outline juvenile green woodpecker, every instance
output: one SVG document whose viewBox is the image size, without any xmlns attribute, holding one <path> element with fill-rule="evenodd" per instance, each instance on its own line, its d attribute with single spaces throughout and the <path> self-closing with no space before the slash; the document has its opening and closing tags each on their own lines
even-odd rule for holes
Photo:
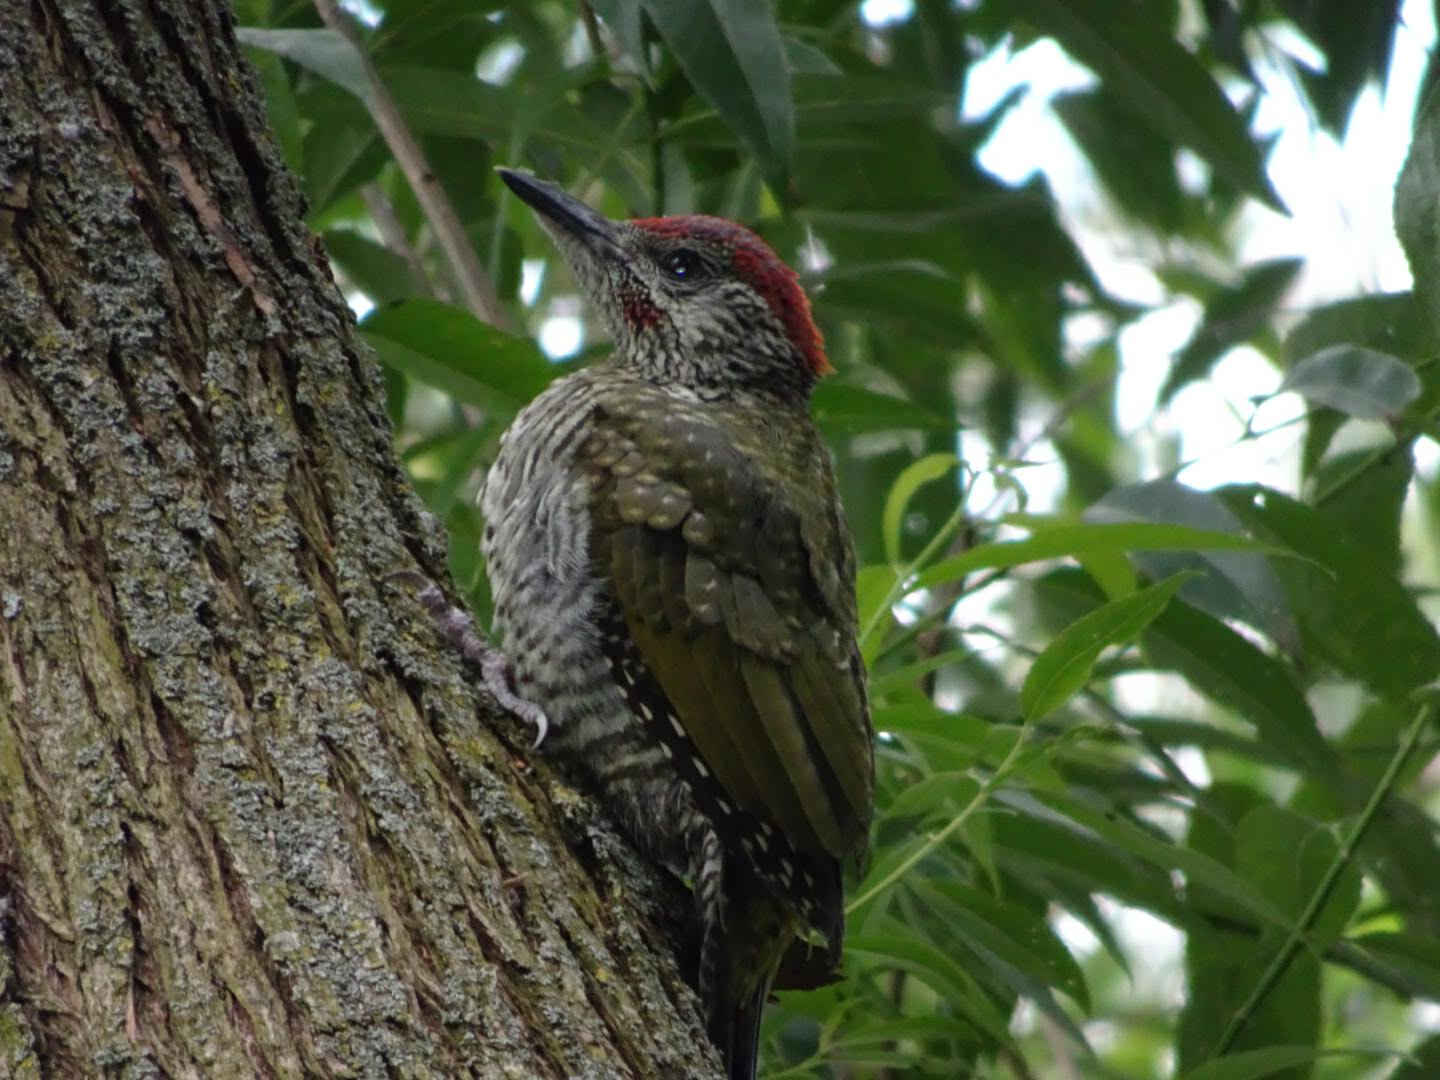
<svg viewBox="0 0 1440 1080">
<path fill-rule="evenodd" d="M 484 547 L 504 654 L 478 655 L 501 702 L 536 724 L 546 746 L 597 790 L 639 849 L 682 873 L 693 886 L 700 943 L 697 986 L 710 1032 L 734 1080 L 755 1075 L 759 1017 L 784 953 L 802 939 L 818 940 L 822 970 L 837 966 L 843 933 L 842 860 L 864 849 L 872 812 L 873 752 L 863 667 L 857 647 L 853 551 L 827 451 L 806 409 L 811 389 L 831 369 L 797 277 L 755 234 L 731 222 L 702 215 L 611 221 L 547 182 L 502 168 L 503 182 L 535 211 L 614 340 L 613 357 L 557 381 L 520 413 L 506 434 L 483 489 Z"/>
</svg>

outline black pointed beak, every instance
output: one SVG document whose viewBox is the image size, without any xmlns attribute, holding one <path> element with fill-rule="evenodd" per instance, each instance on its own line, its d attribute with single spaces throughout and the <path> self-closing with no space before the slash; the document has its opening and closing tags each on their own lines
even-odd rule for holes
<svg viewBox="0 0 1440 1080">
<path fill-rule="evenodd" d="M 620 262 L 627 257 L 617 238 L 614 223 L 554 184 L 539 179 L 531 174 L 500 167 L 497 171 L 504 182 L 517 196 L 539 214 L 543 223 L 552 231 L 568 235 L 598 256 Z"/>
</svg>

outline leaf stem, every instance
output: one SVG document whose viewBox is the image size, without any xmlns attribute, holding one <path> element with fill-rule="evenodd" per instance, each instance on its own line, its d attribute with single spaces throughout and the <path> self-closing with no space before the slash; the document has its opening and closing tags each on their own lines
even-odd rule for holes
<svg viewBox="0 0 1440 1080">
<path fill-rule="evenodd" d="M 882 601 L 868 617 L 860 635 L 860 646 L 862 654 L 866 653 L 871 637 L 882 623 L 884 615 L 897 603 L 913 589 L 908 584 L 919 571 L 935 557 L 953 537 L 967 519 L 964 502 L 960 499 L 955 510 L 922 550 L 898 575 Z"/>
<path fill-rule="evenodd" d="M 996 769 L 979 787 L 971 799 L 950 822 L 927 838 L 914 852 L 876 883 L 847 905 L 846 915 L 852 914 L 866 903 L 893 885 L 923 859 L 940 846 L 988 801 L 991 792 L 1010 775 L 1033 727 L 1033 722 L 1027 718 L 1022 724 L 1014 743 Z"/>
<path fill-rule="evenodd" d="M 1287 938 L 1245 1002 L 1232 1018 L 1212 1053 L 1212 1057 L 1221 1057 L 1229 1051 L 1264 1000 L 1281 978 L 1317 919 L 1383 802 L 1394 786 L 1431 716 L 1432 706 L 1428 702 L 1420 707 L 1370 797 Z"/>
</svg>

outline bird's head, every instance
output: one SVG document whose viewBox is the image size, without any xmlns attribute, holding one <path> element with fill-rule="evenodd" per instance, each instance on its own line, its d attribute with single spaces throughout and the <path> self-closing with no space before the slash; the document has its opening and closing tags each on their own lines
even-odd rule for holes
<svg viewBox="0 0 1440 1080">
<path fill-rule="evenodd" d="M 656 381 L 688 386 L 699 391 L 744 388 L 805 395 L 819 378 L 832 370 L 797 275 L 755 234 L 727 219 L 696 215 L 611 221 L 551 184 L 527 174 L 500 168 L 502 180 L 535 211 L 615 339 L 618 360 Z"/>
</svg>

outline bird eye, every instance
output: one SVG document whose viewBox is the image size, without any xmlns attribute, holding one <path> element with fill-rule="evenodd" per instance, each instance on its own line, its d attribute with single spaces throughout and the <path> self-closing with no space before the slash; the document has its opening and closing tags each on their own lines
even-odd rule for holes
<svg viewBox="0 0 1440 1080">
<path fill-rule="evenodd" d="M 661 266 L 671 277 L 678 281 L 694 282 L 704 276 L 705 268 L 700 256 L 693 250 L 682 248 L 673 251 L 664 256 L 661 261 Z"/>
</svg>

